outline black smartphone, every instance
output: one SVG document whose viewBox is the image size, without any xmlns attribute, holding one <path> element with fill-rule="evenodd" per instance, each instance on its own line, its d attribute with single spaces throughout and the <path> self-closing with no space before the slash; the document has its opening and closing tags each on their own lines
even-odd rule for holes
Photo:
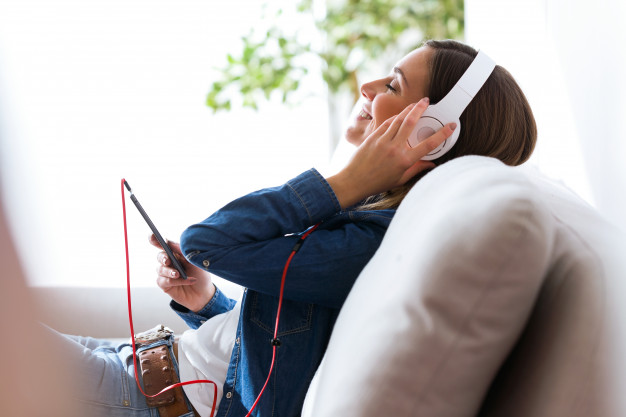
<svg viewBox="0 0 626 417">
<path fill-rule="evenodd" d="M 181 278 L 186 279 L 188 278 L 185 271 L 183 267 L 175 256 L 173 252 L 161 235 L 154 224 L 149 217 L 146 212 L 138 201 L 126 180 L 124 180 L 124 184 L 127 189 L 130 193 L 130 197 L 133 202 L 148 225 L 155 236 L 157 240 L 161 246 L 165 251 L 170 259 L 174 268 L 179 272 Z"/>
</svg>

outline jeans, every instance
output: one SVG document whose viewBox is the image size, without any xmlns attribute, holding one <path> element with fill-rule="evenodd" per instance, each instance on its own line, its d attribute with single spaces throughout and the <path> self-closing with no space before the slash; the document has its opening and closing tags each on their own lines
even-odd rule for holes
<svg viewBox="0 0 626 417">
<path fill-rule="evenodd" d="M 158 408 L 148 407 L 144 396 L 139 389 L 135 380 L 131 343 L 116 343 L 111 341 L 86 337 L 64 335 L 48 328 L 54 341 L 62 347 L 66 357 L 61 359 L 67 362 L 65 368 L 72 373 L 70 391 L 76 402 L 76 407 L 82 415 L 93 417 L 159 417 Z M 137 349 L 138 353 L 145 349 L 156 346 L 165 345 L 169 347 L 176 373 L 179 374 L 178 364 L 174 357 L 172 350 L 173 339 L 158 341 Z M 193 411 L 189 403 L 185 398 L 189 412 L 182 416 L 194 417 Z"/>
</svg>

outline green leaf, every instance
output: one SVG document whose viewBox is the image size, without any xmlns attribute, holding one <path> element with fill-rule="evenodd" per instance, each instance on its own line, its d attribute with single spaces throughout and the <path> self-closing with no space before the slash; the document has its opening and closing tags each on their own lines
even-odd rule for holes
<svg viewBox="0 0 626 417">
<path fill-rule="evenodd" d="M 212 83 L 205 102 L 214 111 L 231 109 L 231 100 L 219 100 L 218 95 L 227 89 L 241 95 L 243 107 L 258 108 L 258 100 L 270 100 L 273 91 L 280 91 L 282 102 L 289 103 L 293 93 L 309 83 L 301 83 L 305 77 L 321 76 L 332 93 L 342 90 L 352 91 L 357 98 L 359 86 L 356 81 L 359 72 L 367 68 L 366 64 L 390 53 L 407 53 L 424 40 L 405 41 L 407 49 L 398 51 L 400 39 L 410 33 L 422 33 L 425 38 L 462 38 L 464 29 L 464 0 L 340 0 L 326 3 L 326 13 L 325 18 L 314 20 L 312 0 L 301 0 L 294 4 L 287 3 L 273 14 L 265 13 L 258 26 L 253 27 L 247 36 L 242 37 L 242 47 L 239 53 L 227 53 L 226 58 L 227 64 L 218 70 L 220 77 Z M 316 43 L 299 32 L 300 28 L 288 29 L 292 27 L 281 23 L 291 15 L 285 11 L 290 6 L 293 13 L 300 13 L 300 17 L 309 19 L 319 32 Z M 321 65 L 321 75 L 311 64 L 310 57 L 316 57 Z M 277 10 L 269 7 L 270 0 L 266 0 L 262 6 L 264 11 Z M 353 68 L 347 68 L 348 61 Z"/>
</svg>

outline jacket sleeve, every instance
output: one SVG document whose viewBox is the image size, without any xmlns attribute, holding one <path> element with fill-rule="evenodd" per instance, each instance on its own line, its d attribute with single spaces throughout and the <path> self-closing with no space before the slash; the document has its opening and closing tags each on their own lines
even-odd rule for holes
<svg viewBox="0 0 626 417">
<path fill-rule="evenodd" d="M 260 190 L 233 201 L 202 222 L 188 228 L 181 237 L 181 249 L 190 262 L 223 278 L 262 293 L 278 296 L 283 268 L 295 244 L 302 233 L 315 224 L 322 223 L 316 231 L 309 235 L 291 262 L 285 285 L 285 298 L 297 301 L 315 303 L 337 308 L 342 305 L 357 276 L 379 246 L 391 217 L 376 214 L 355 216 L 351 219 L 349 214 L 342 213 L 339 203 L 331 187 L 317 171 L 312 169 L 291 180 L 282 186 Z"/>
<path fill-rule="evenodd" d="M 205 321 L 219 314 L 224 313 L 233 309 L 236 303 L 236 301 L 227 297 L 225 294 L 216 287 L 216 291 L 212 299 L 198 312 L 194 312 L 183 306 L 173 300 L 170 302 L 170 306 L 183 320 L 190 328 L 195 329 L 199 328 Z"/>
</svg>

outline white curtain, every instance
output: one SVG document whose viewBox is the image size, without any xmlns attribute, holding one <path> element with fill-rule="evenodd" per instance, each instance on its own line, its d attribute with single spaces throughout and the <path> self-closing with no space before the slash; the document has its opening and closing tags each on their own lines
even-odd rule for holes
<svg viewBox="0 0 626 417">
<path fill-rule="evenodd" d="M 621 20 L 626 13 L 626 2 L 619 0 L 600 0 L 592 2 L 577 0 L 466 0 L 467 42 L 483 50 L 512 72 L 526 93 L 535 112 L 539 127 L 539 141 L 536 152 L 531 161 L 550 176 L 558 178 L 591 203 L 613 223 L 626 231 L 626 127 L 623 122 L 626 112 L 626 83 L 623 78 L 626 73 L 626 32 Z"/>
</svg>

